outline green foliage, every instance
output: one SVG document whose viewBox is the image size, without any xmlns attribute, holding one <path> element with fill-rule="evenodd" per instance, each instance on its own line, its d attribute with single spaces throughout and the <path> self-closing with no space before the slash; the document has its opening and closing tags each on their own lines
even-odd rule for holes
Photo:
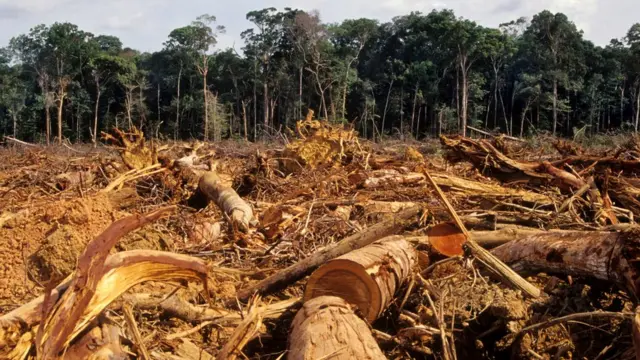
<svg viewBox="0 0 640 360">
<path fill-rule="evenodd" d="M 216 50 L 218 36 L 225 31 L 214 16 L 206 14 L 169 32 L 162 50 L 146 54 L 124 46 L 117 36 L 91 34 L 68 22 L 37 26 L 11 40 L 8 47 L 0 50 L 0 132 L 33 141 L 44 141 L 47 115 L 54 124 L 60 110 L 64 138 L 88 142 L 95 133 L 116 126 L 142 125 L 148 135 L 170 138 L 202 138 L 208 133 L 210 139 L 241 138 L 258 139 L 264 134 L 289 129 L 312 108 L 317 117 L 355 127 L 364 136 L 378 140 L 382 134 L 420 138 L 446 132 L 462 132 L 464 124 L 523 136 L 547 131 L 574 137 L 574 129 L 582 129 L 579 137 L 594 138 L 600 133 L 636 130 L 640 124 L 640 24 L 636 24 L 604 48 L 587 41 L 574 23 L 564 14 L 544 11 L 530 19 L 522 18 L 501 24 L 498 28 L 486 28 L 445 9 L 427 13 L 413 12 L 384 23 L 364 18 L 324 24 L 319 13 L 287 8 L 266 8 L 249 12 L 246 17 L 253 25 L 241 33 L 244 43 L 242 55 L 231 49 Z"/>
</svg>

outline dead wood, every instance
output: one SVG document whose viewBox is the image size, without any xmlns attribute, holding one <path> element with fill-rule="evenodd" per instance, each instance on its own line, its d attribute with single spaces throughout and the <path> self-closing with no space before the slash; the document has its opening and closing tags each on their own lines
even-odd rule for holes
<svg viewBox="0 0 640 360">
<path fill-rule="evenodd" d="M 239 355 L 246 344 L 252 339 L 254 335 L 258 333 L 262 323 L 263 312 L 257 305 L 261 300 L 260 296 L 258 295 L 250 301 L 249 308 L 242 321 L 237 327 L 225 345 L 216 356 L 217 360 L 235 360 Z"/>
<path fill-rule="evenodd" d="M 144 360 L 150 360 L 151 358 L 148 351 L 143 339 L 138 328 L 136 321 L 131 308 L 127 303 L 123 308 L 123 313 L 125 317 L 126 322 L 130 332 L 132 334 L 135 341 L 134 344 L 137 350 L 138 355 Z"/>
<path fill-rule="evenodd" d="M 340 360 L 360 359 L 381 360 L 386 359 L 375 340 L 367 323 L 355 315 L 350 305 L 341 298 L 328 296 L 322 296 L 306 302 L 298 312 L 292 324 L 289 337 L 288 352 L 288 360 L 333 359 Z"/>
<path fill-rule="evenodd" d="M 528 182 L 533 185 L 549 185 L 556 186 L 564 190 L 578 189 L 584 185 L 584 181 L 572 174 L 559 168 L 565 163 L 533 162 L 527 162 L 514 160 L 505 155 L 497 149 L 489 142 L 485 140 L 473 140 L 468 138 L 456 137 L 451 138 L 441 135 L 440 139 L 442 144 L 448 149 L 447 159 L 452 162 L 468 161 L 481 171 L 497 178 L 504 182 Z"/>
<path fill-rule="evenodd" d="M 493 271 L 497 273 L 501 278 L 501 280 L 505 281 L 524 292 L 530 296 L 536 298 L 541 295 L 541 291 L 533 285 L 528 282 L 490 253 L 475 242 L 466 228 L 464 224 L 440 188 L 435 182 L 428 172 L 425 170 L 426 177 L 435 189 L 454 221 L 456 225 L 464 235 L 466 240 L 466 244 L 474 255 Z"/>
<path fill-rule="evenodd" d="M 399 236 L 392 236 L 332 260 L 319 268 L 312 274 L 307 282 L 304 297 L 305 302 L 317 297 L 326 296 L 337 296 L 356 306 L 370 323 L 375 321 L 392 301 L 396 292 L 410 277 L 417 263 L 417 255 L 411 244 Z"/>
<path fill-rule="evenodd" d="M 108 252 L 122 236 L 133 230 L 165 215 L 171 208 L 167 208 L 142 216 L 131 216 L 115 222 L 99 236 L 88 244 L 86 250 L 78 260 L 77 268 L 67 291 L 52 305 L 48 305 L 45 297 L 44 312 L 47 314 L 40 328 L 37 339 L 38 358 L 55 358 L 88 324 L 97 315 L 121 294 L 134 285 L 143 281 L 152 280 L 187 279 L 203 279 L 207 272 L 206 263 L 190 257 L 181 255 L 147 251 L 136 251 L 121 253 L 112 256 L 107 260 Z"/>
<path fill-rule="evenodd" d="M 281 286 L 291 284 L 312 272 L 319 266 L 328 261 L 352 251 L 368 245 L 380 239 L 400 231 L 408 225 L 417 221 L 418 216 L 421 212 L 421 208 L 415 207 L 398 213 L 393 219 L 385 221 L 370 227 L 361 232 L 348 237 L 337 243 L 311 255 L 303 260 L 261 281 L 257 284 L 251 286 L 238 292 L 238 298 L 245 301 L 255 293 L 263 295 Z"/>
<path fill-rule="evenodd" d="M 545 232 L 512 241 L 493 250 L 492 253 L 506 263 L 510 264 L 516 270 L 523 273 L 542 272 L 589 277 L 616 283 L 632 294 L 638 294 L 639 280 L 640 274 L 637 265 L 640 255 L 639 230 L 635 227 L 621 232 L 582 232 L 578 231 L 556 232 Z"/>
<path fill-rule="evenodd" d="M 254 219 L 253 210 L 233 189 L 224 185 L 221 181 L 219 176 L 214 172 L 207 172 L 199 179 L 199 190 L 205 195 L 209 201 L 214 202 L 230 219 L 233 226 L 242 231 L 247 231 Z"/>
<path fill-rule="evenodd" d="M 158 159 L 157 150 L 152 142 L 150 147 L 145 144 L 145 140 L 143 132 L 134 126 L 128 133 L 116 128 L 112 131 L 116 134 L 112 135 L 104 132 L 101 133 L 103 140 L 112 142 L 120 152 L 121 157 L 123 162 L 131 169 L 141 170 L 152 166 L 158 163 Z"/>
</svg>

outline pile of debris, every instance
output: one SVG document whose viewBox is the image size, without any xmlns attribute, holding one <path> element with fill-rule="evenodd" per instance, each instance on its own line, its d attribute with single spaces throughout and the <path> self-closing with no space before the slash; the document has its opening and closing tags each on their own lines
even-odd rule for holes
<svg viewBox="0 0 640 360">
<path fill-rule="evenodd" d="M 428 156 L 413 146 L 392 152 L 359 141 L 356 132 L 315 120 L 312 112 L 297 124 L 298 137 L 281 150 L 246 146 L 241 152 L 235 144 L 149 144 L 138 129 L 102 136 L 117 146 L 104 150 L 55 150 L 42 148 L 4 149 L 0 179 L 0 236 L 11 241 L 0 250 L 1 275 L 8 283 L 0 287 L 0 357 L 9 359 L 108 358 L 178 359 L 256 359 L 517 358 L 635 358 L 640 348 L 640 318 L 636 318 L 640 254 L 640 231 L 634 221 L 640 214 L 640 161 L 634 144 L 599 155 L 567 142 L 556 146 L 563 157 L 532 159 L 526 143 L 500 137 L 486 140 L 441 136 L 446 157 Z"/>
</svg>

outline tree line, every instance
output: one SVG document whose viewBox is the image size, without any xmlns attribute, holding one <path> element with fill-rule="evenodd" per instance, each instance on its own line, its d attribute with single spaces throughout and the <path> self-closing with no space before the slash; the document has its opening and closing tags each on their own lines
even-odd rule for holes
<svg viewBox="0 0 640 360">
<path fill-rule="evenodd" d="M 318 13 L 292 9 L 267 8 L 246 14 L 253 27 L 241 33 L 244 44 L 242 51 L 216 48 L 218 35 L 226 30 L 214 16 L 202 15 L 189 24 L 171 31 L 161 50 L 149 54 L 125 47 L 118 37 L 89 33 L 68 22 L 36 26 L 26 34 L 13 37 L 5 48 L 0 48 L 0 130 L 4 135 L 42 143 L 65 140 L 98 142 L 100 131 L 135 126 L 160 139 L 258 139 L 285 135 L 311 107 L 321 119 L 348 124 L 373 141 L 389 136 L 418 139 L 443 133 L 467 133 L 468 125 L 521 137 L 542 132 L 568 137 L 579 130 L 591 134 L 618 131 L 637 131 L 640 120 L 640 23 L 633 25 L 625 35 L 602 48 L 583 38 L 583 32 L 563 14 L 544 11 L 529 19 L 521 18 L 490 29 L 456 16 L 450 9 L 424 13 L 414 12 L 385 23 L 366 18 L 345 20 L 340 23 L 323 23 Z"/>
</svg>

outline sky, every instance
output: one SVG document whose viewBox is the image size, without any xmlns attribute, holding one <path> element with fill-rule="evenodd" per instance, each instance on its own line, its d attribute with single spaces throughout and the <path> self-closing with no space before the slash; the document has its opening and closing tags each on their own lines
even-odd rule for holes
<svg viewBox="0 0 640 360">
<path fill-rule="evenodd" d="M 188 24 L 198 16 L 205 13 L 217 16 L 218 24 L 226 26 L 226 34 L 219 36 L 218 48 L 235 47 L 239 52 L 243 44 L 239 34 L 252 25 L 246 19 L 246 12 L 272 6 L 278 9 L 290 7 L 306 10 L 319 10 L 323 22 L 338 22 L 345 19 L 365 17 L 377 19 L 384 23 L 395 16 L 407 14 L 412 11 L 427 13 L 434 9 L 453 9 L 457 15 L 473 20 L 482 25 L 495 27 L 502 23 L 524 16 L 529 18 L 546 8 L 554 12 L 563 12 L 583 30 L 587 39 L 604 46 L 613 38 L 622 38 L 633 23 L 640 22 L 640 0 L 377 0 L 299 0 L 295 2 L 280 0 L 265 2 L 258 0 L 213 1 L 209 0 L 0 0 L 0 47 L 7 45 L 11 37 L 28 32 L 31 27 L 41 23 L 70 22 L 78 25 L 81 29 L 92 33 L 118 36 L 126 46 L 143 51 L 153 51 L 161 49 L 163 44 L 171 30 Z"/>
</svg>

